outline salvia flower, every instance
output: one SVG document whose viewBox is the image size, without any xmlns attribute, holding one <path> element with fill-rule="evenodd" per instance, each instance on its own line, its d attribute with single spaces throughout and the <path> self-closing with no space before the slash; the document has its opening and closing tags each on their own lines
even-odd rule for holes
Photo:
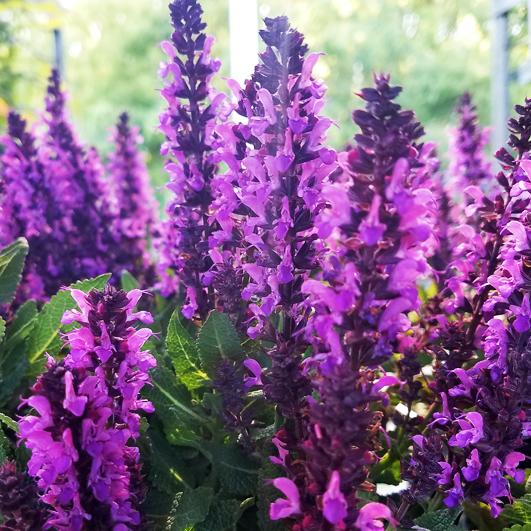
<svg viewBox="0 0 531 531">
<path fill-rule="evenodd" d="M 28 240 L 30 248 L 22 283 L 17 296 L 20 300 L 32 298 L 42 301 L 50 291 L 48 272 L 48 259 L 57 242 L 50 225 L 62 214 L 56 203 L 55 198 L 51 196 L 47 182 L 43 165 L 39 159 L 34 136 L 28 131 L 26 121 L 16 112 L 11 111 L 8 116 L 8 132 L 2 139 L 4 150 L 0 158 L 3 181 L 0 205 L 0 244 L 5 246 L 18 237 L 23 236 Z"/>
<path fill-rule="evenodd" d="M 468 186 L 480 186 L 486 193 L 494 185 L 494 177 L 491 171 L 489 163 L 485 155 L 485 148 L 489 140 L 489 130 L 480 126 L 478 122 L 477 110 L 469 93 L 465 93 L 461 98 L 456 109 L 459 120 L 458 126 L 451 131 L 449 147 L 450 153 L 450 162 L 448 170 L 450 187 L 453 203 L 457 205 L 470 203 L 471 199 L 462 195 Z"/>
<path fill-rule="evenodd" d="M 519 117 L 509 120 L 510 137 L 509 145 L 514 151 L 514 155 L 503 148 L 496 154 L 505 171 L 497 176 L 501 191 L 491 208 L 496 214 L 487 216 L 490 226 L 488 261 L 482 270 L 484 276 L 473 305 L 469 305 L 471 315 L 463 321 L 466 341 L 461 342 L 461 348 L 481 347 L 485 355 L 466 370 L 460 367 L 445 371 L 441 379 L 446 378 L 441 395 L 442 411 L 436 414 L 430 428 L 447 446 L 439 461 L 441 469 L 435 476 L 439 487 L 444 493 L 444 502 L 449 507 L 455 507 L 465 498 L 486 503 L 495 517 L 499 515 L 504 501 L 512 501 L 509 477 L 520 483 L 524 478 L 524 472 L 517 467 L 526 457 L 520 450 L 529 431 L 528 413 L 531 396 L 529 369 L 530 310 L 528 301 L 530 291 L 528 258 L 531 239 L 531 225 L 529 215 L 531 172 L 527 162 L 531 148 L 531 100 L 526 100 L 526 105 L 515 107 Z M 420 462 L 419 457 L 428 447 L 425 440 L 415 441 L 414 463 Z M 434 476 L 430 466 L 430 477 Z"/>
<path fill-rule="evenodd" d="M 142 154 L 138 151 L 138 146 L 142 141 L 137 127 L 131 126 L 129 117 L 127 113 L 121 113 L 112 138 L 115 148 L 109 157 L 109 161 L 106 168 L 111 181 L 114 197 L 118 211 L 116 232 L 119 238 L 114 251 L 117 255 L 117 263 L 139 279 L 143 279 L 146 275 L 149 265 L 149 258 L 147 246 L 149 236 L 154 226 L 156 218 L 156 208 L 152 190 L 149 183 L 149 177 Z"/>
<path fill-rule="evenodd" d="M 236 253 L 216 248 L 214 269 L 230 266 L 245 274 L 245 288 L 240 292 L 250 311 L 247 333 L 253 338 L 270 338 L 276 345 L 269 353 L 273 365 L 263 378 L 265 395 L 279 407 L 284 416 L 294 418 L 298 413 L 302 400 L 310 391 L 300 366 L 302 354 L 308 345 L 303 334 L 307 321 L 308 313 L 301 287 L 318 265 L 317 256 L 319 250 L 315 222 L 322 199 L 320 193 L 323 180 L 335 169 L 335 152 L 325 147 L 325 134 L 332 122 L 320 115 L 324 100 L 325 86 L 310 75 L 319 54 L 306 55 L 307 48 L 302 35 L 291 27 L 286 17 L 265 18 L 265 28 L 259 33 L 266 46 L 250 80 L 241 88 L 233 81 L 232 86 L 238 99 L 236 110 L 243 120 L 229 128 L 225 123 L 219 130 L 228 148 L 219 154 L 229 167 L 228 174 L 217 177 L 216 184 L 223 198 L 214 214 L 220 226 L 230 229 L 225 236 L 215 233 L 213 237 L 214 244 L 232 239 L 237 243 Z M 227 206 L 232 200 L 236 206 L 230 223 L 226 224 Z M 282 324 L 277 328 L 271 325 L 273 315 L 277 315 Z M 233 187 L 237 191 L 225 199 L 224 190 Z"/>
<path fill-rule="evenodd" d="M 305 456 L 304 470 L 292 472 L 304 497 L 302 522 L 311 522 L 318 529 L 326 522 L 340 527 L 355 528 L 360 515 L 357 489 L 372 489 L 367 480 L 369 467 L 377 461 L 381 414 L 376 409 L 385 397 L 379 390 L 399 380 L 378 382 L 378 367 L 398 349 L 400 335 L 411 327 L 407 313 L 419 307 L 416 282 L 419 277 L 429 273 L 427 258 L 433 251 L 436 242 L 432 232 L 435 202 L 429 189 L 432 169 L 431 147 L 416 144 L 423 132 L 412 112 L 404 111 L 394 101 L 401 89 L 390 85 L 388 76 L 376 76 L 375 87 L 362 90 L 361 96 L 367 103 L 366 110 L 354 112 L 354 118 L 362 132 L 355 137 L 356 147 L 349 152 L 349 179 L 326 183 L 322 193 L 328 204 L 320 212 L 318 224 L 319 236 L 328 240 L 331 249 L 322 259 L 323 269 L 320 279 L 307 279 L 302 286 L 315 310 L 311 323 L 314 356 L 309 366 L 318 365 L 313 383 L 317 398 L 309 403 L 307 439 L 303 444 Z"/>
<path fill-rule="evenodd" d="M 208 251 L 208 238 L 213 228 L 209 220 L 209 210 L 212 202 L 211 181 L 217 169 L 213 154 L 214 132 L 217 110 L 223 99 L 222 95 L 213 93 L 210 80 L 220 67 L 220 62 L 210 56 L 214 39 L 203 32 L 206 26 L 202 19 L 202 10 L 197 0 L 175 0 L 169 5 L 173 31 L 170 41 L 164 41 L 161 46 L 168 60 L 161 65 L 161 76 L 165 82 L 162 94 L 167 103 L 167 107 L 160 117 L 160 130 L 167 138 L 160 151 L 167 159 L 165 167 L 170 177 L 169 189 L 173 194 L 167 208 L 168 219 L 161 229 L 159 269 L 163 294 L 170 294 L 177 291 L 179 285 L 183 287 L 185 299 L 183 315 L 188 318 L 198 315 L 204 318 L 212 305 L 202 277 L 210 269 L 211 261 Z"/>
<path fill-rule="evenodd" d="M 139 450 L 134 444 L 140 434 L 140 411 L 153 411 L 152 405 L 140 397 L 140 391 L 150 380 L 148 372 L 155 364 L 154 358 L 140 347 L 151 335 L 150 329 L 133 327 L 138 321 L 151 322 L 151 316 L 145 312 L 135 312 L 134 308 L 141 295 L 139 289 L 126 293 L 109 286 L 102 291 L 93 290 L 87 295 L 77 289 L 71 292 L 80 309 L 64 313 L 63 323 L 77 323 L 79 327 L 65 334 L 65 345 L 70 348 L 65 360 L 57 363 L 50 358 L 46 372 L 38 378 L 30 396 L 21 403 L 34 409 L 19 421 L 20 439 L 31 452 L 27 473 L 36 479 L 42 501 L 50 508 L 44 529 L 82 530 L 90 523 L 90 527 L 122 531 L 139 528 L 141 521 L 138 506 L 143 494 L 137 489 L 141 484 Z"/>
</svg>

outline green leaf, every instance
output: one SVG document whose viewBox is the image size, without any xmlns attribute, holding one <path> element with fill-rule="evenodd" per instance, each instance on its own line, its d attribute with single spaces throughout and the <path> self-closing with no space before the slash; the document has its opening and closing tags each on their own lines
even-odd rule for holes
<svg viewBox="0 0 531 531">
<path fill-rule="evenodd" d="M 509 528 L 510 527 L 505 527 L 503 531 L 531 531 L 531 524 L 527 524 L 521 525 L 517 524 L 513 526 Z"/>
<path fill-rule="evenodd" d="M 134 289 L 138 289 L 140 287 L 139 283 L 133 275 L 127 271 L 123 271 L 120 281 L 121 285 L 121 288 L 125 291 L 130 291 Z"/>
<path fill-rule="evenodd" d="M 186 487 L 190 487 L 194 482 L 193 471 L 188 469 L 185 461 L 179 454 L 179 449 L 169 444 L 161 433 L 155 430 L 150 429 L 148 433 L 151 446 L 150 451 L 151 455 L 150 470 L 150 477 L 151 483 L 167 493 L 173 495 L 178 491 Z"/>
<path fill-rule="evenodd" d="M 175 495 L 175 491 L 173 491 L 171 495 L 151 485 L 148 491 L 146 498 L 141 506 L 141 511 L 143 515 L 145 515 L 146 520 L 144 528 L 153 531 L 166 531 L 166 525 Z"/>
<path fill-rule="evenodd" d="M 151 373 L 153 386 L 146 391 L 146 395 L 154 405 L 157 417 L 162 421 L 166 435 L 171 443 L 176 444 L 196 446 L 199 439 L 194 429 L 208 421 L 193 407 L 189 392 L 184 385 L 178 383 L 172 371 L 160 364 Z"/>
<path fill-rule="evenodd" d="M 209 376 L 213 377 L 218 363 L 223 359 L 240 359 L 242 352 L 240 339 L 234 326 L 227 315 L 221 313 L 216 311 L 212 311 L 206 320 L 198 335 L 197 344 L 201 361 L 203 368 Z"/>
<path fill-rule="evenodd" d="M 450 531 L 458 529 L 454 524 L 462 512 L 462 509 L 442 509 L 440 510 L 426 513 L 414 520 L 415 524 L 431 531 Z"/>
<path fill-rule="evenodd" d="M 3 248 L 0 252 L 0 304 L 8 304 L 12 301 L 21 278 L 22 273 L 24 266 L 25 259 L 29 249 L 27 241 L 23 238 L 19 238 L 11 244 Z"/>
<path fill-rule="evenodd" d="M 211 443 L 202 445 L 203 451 L 208 453 L 223 492 L 230 496 L 237 496 L 242 497 L 249 496 L 253 496 L 256 492 L 257 483 L 259 470 L 256 462 L 243 453 L 239 446 L 235 445 L 222 445 Z"/>
<path fill-rule="evenodd" d="M 506 505 L 502 514 L 505 519 L 511 524 L 531 525 L 531 493 L 527 493 L 522 497 L 514 501 L 513 505 Z"/>
<path fill-rule="evenodd" d="M 208 376 L 201 368 L 198 350 L 194 340 L 186 328 L 184 327 L 180 313 L 180 309 L 176 309 L 173 313 L 167 328 L 166 343 L 167 352 L 171 359 L 177 376 L 186 386 L 189 390 L 194 390 L 203 386 Z"/>
<path fill-rule="evenodd" d="M 0 428 L 0 464 L 2 464 L 7 460 L 10 449 L 9 441 L 8 440 L 2 428 Z"/>
<path fill-rule="evenodd" d="M 0 422 L 12 430 L 16 432 L 18 432 L 18 426 L 17 422 L 8 416 L 2 413 L 0 413 Z"/>
<path fill-rule="evenodd" d="M 232 499 L 221 499 L 219 498 L 214 500 L 210 508 L 207 518 L 202 522 L 195 526 L 194 531 L 231 531 L 235 528 L 240 516 L 240 502 Z"/>
<path fill-rule="evenodd" d="M 0 318 L 0 341 L 2 341 L 4 337 L 6 329 L 6 324 L 3 318 L 1 316 Z"/>
<path fill-rule="evenodd" d="M 176 495 L 170 515 L 168 519 L 167 528 L 172 531 L 184 531 L 194 525 L 204 521 L 208 515 L 214 495 L 212 488 L 202 486 L 195 489 L 188 489 Z"/>
<path fill-rule="evenodd" d="M 65 311 L 75 308 L 76 304 L 70 293 L 69 289 L 59 291 L 43 308 L 37 318 L 37 322 L 33 331 L 29 346 L 29 359 L 31 365 L 40 360 L 58 334 L 61 324 L 61 320 Z M 107 283 L 111 275 L 105 274 L 92 279 L 80 281 L 75 283 L 71 287 L 88 293 L 92 289 L 102 289 Z"/>
</svg>

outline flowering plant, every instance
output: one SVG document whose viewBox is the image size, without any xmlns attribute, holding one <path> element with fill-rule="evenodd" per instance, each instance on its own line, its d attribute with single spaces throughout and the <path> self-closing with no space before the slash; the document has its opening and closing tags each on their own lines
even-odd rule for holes
<svg viewBox="0 0 531 531">
<path fill-rule="evenodd" d="M 17 112 L 11 112 L 0 158 L 0 311 L 0 529 L 214 530 L 373 531 L 386 529 L 469 530 L 527 529 L 530 524 L 529 455 L 531 384 L 531 99 L 515 107 L 517 116 L 509 121 L 509 143 L 495 154 L 501 167 L 496 176 L 484 153 L 489 133 L 480 126 L 469 94 L 458 105 L 459 124 L 451 133 L 450 164 L 445 171 L 415 114 L 396 103 L 401 90 L 387 74 L 375 74 L 372 85 L 359 90 L 360 106 L 352 114 L 357 131 L 349 148 L 336 151 L 327 143 L 326 86 L 315 74 L 318 57 L 286 17 L 266 18 L 260 36 L 264 48 L 246 82 L 227 81 L 232 98 L 213 88 L 219 67 L 198 0 L 171 0 L 171 37 L 161 45 L 165 57 L 160 70 L 165 107 L 159 119 L 169 194 L 165 220 L 158 223 L 143 156 L 138 152 L 139 132 L 122 113 L 111 137 L 114 147 L 106 164 L 79 142 L 65 111 L 65 97 L 56 71 L 50 77 L 42 125 L 33 130 Z"/>
</svg>

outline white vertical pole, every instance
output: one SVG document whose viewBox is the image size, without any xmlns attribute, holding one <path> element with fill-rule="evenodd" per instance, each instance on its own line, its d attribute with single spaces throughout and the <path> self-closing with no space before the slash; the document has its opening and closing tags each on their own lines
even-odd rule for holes
<svg viewBox="0 0 531 531">
<path fill-rule="evenodd" d="M 491 142 L 495 151 L 506 142 L 506 123 L 509 112 L 509 76 L 508 53 L 509 46 L 508 31 L 508 13 L 503 9 L 499 9 L 499 0 L 492 0 L 492 12 L 493 16 L 492 25 L 492 38 L 491 42 L 492 52 L 491 66 L 492 70 L 491 79 L 491 106 L 493 133 Z"/>
<path fill-rule="evenodd" d="M 258 60 L 258 19 L 257 0 L 230 0 L 229 16 L 231 77 L 241 83 L 250 77 Z"/>
</svg>

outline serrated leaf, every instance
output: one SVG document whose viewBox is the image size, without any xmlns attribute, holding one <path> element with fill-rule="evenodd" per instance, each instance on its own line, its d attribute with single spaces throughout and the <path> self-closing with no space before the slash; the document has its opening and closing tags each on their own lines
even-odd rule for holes
<svg viewBox="0 0 531 531">
<path fill-rule="evenodd" d="M 166 435 L 169 441 L 174 444 L 189 445 L 193 446 L 197 445 L 199 439 L 194 429 L 207 421 L 205 418 L 194 409 L 189 392 L 184 385 L 178 383 L 172 371 L 161 365 L 151 372 L 153 386 L 146 391 L 146 395 L 151 401 L 155 408 L 155 413 L 162 421 Z"/>
<path fill-rule="evenodd" d="M 151 486 L 148 491 L 146 498 L 141 506 L 141 511 L 144 516 L 145 514 L 146 524 L 145 529 L 149 529 L 151 531 L 166 531 L 166 527 L 167 519 L 171 509 L 175 494 L 174 490 L 171 495 L 155 487 Z"/>
<path fill-rule="evenodd" d="M 194 525 L 204 521 L 208 515 L 209 511 L 214 495 L 213 489 L 201 486 L 195 489 L 188 489 L 176 495 L 168 520 L 167 529 L 171 531 L 184 531 Z"/>
<path fill-rule="evenodd" d="M 240 508 L 240 502 L 232 499 L 223 499 L 217 498 L 211 505 L 210 510 L 205 520 L 195 526 L 195 531 L 231 531 L 235 528 L 241 513 Z"/>
<path fill-rule="evenodd" d="M 203 386 L 208 378 L 207 374 L 202 370 L 197 346 L 194 340 L 186 328 L 184 327 L 180 313 L 180 309 L 176 309 L 172 315 L 168 325 L 166 339 L 166 346 L 167 352 L 172 361 L 175 372 L 179 379 L 185 384 L 188 389 L 193 390 L 197 389 Z"/>
<path fill-rule="evenodd" d="M 219 362 L 223 359 L 240 359 L 242 350 L 239 336 L 234 326 L 227 315 L 221 313 L 216 311 L 212 311 L 207 318 L 198 335 L 197 344 L 199 354 L 203 368 L 209 376 L 214 377 L 216 368 Z"/>
<path fill-rule="evenodd" d="M 212 443 L 202 445 L 203 450 L 208 453 L 223 493 L 230 496 L 253 496 L 256 492 L 258 476 L 258 466 L 256 462 L 243 453 L 241 449 L 236 445 L 229 444 L 223 445 Z"/>
<path fill-rule="evenodd" d="M 449 531 L 457 529 L 454 524 L 462 512 L 462 509 L 442 509 L 437 511 L 425 513 L 416 519 L 415 522 L 418 526 L 428 529 L 431 531 Z"/>
<path fill-rule="evenodd" d="M 171 495 L 188 486 L 193 485 L 194 479 L 192 471 L 187 468 L 187 464 L 184 459 L 179 454 L 179 449 L 169 444 L 164 437 L 164 436 L 155 430 L 149 430 L 148 434 L 151 447 L 150 476 L 151 483 Z"/>
<path fill-rule="evenodd" d="M 510 524 L 531 525 L 531 493 L 527 493 L 522 497 L 514 501 L 513 505 L 506 505 L 503 512 L 503 516 Z"/>
<path fill-rule="evenodd" d="M 11 244 L 0 250 L 0 304 L 9 304 L 13 299 L 23 271 L 25 259 L 29 249 L 27 241 L 23 238 L 19 238 Z"/>
<path fill-rule="evenodd" d="M 127 271 L 123 271 L 121 275 L 120 283 L 121 287 L 124 291 L 130 291 L 134 289 L 138 289 L 140 286 L 137 280 L 132 274 Z"/>
<path fill-rule="evenodd" d="M 32 364 L 40 360 L 58 334 L 61 324 L 61 320 L 65 311 L 75 308 L 76 304 L 71 295 L 69 289 L 65 289 L 60 291 L 50 299 L 38 316 L 37 320 L 29 345 L 29 362 Z M 105 274 L 92 279 L 85 280 L 77 282 L 70 287 L 86 292 L 92 289 L 102 289 L 107 283 L 111 275 Z"/>
</svg>

